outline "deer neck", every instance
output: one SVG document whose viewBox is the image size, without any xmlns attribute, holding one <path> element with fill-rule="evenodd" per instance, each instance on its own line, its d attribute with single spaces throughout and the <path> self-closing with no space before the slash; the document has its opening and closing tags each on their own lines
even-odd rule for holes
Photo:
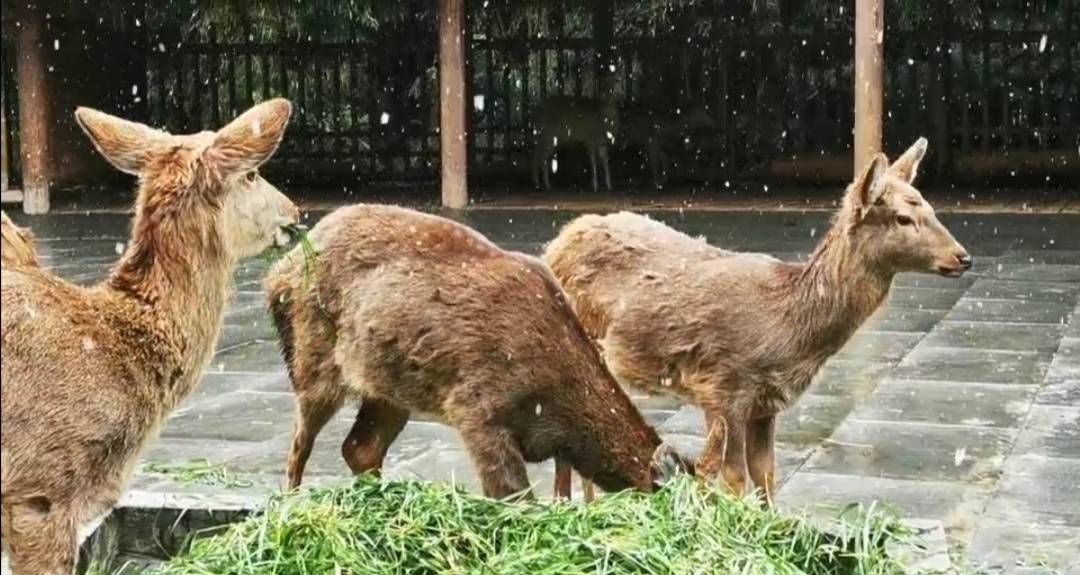
<svg viewBox="0 0 1080 575">
<path fill-rule="evenodd" d="M 193 389 L 213 353 L 221 325 L 235 261 L 227 252 L 219 226 L 209 222 L 201 230 L 198 223 L 172 226 L 168 231 L 160 227 L 140 230 L 136 222 L 136 232 L 124 255 L 114 268 L 103 289 L 124 304 L 126 320 L 134 325 L 144 340 L 132 344 L 146 347 L 142 352 L 156 363 L 149 369 L 157 383 L 157 401 L 168 411 Z"/>
<path fill-rule="evenodd" d="M 859 243 L 841 217 L 823 239 L 808 262 L 798 273 L 791 285 L 791 292 L 783 300 L 799 350 L 818 357 L 823 361 L 841 348 L 861 324 L 874 313 L 887 297 L 893 277 L 892 271 L 878 264 L 874 259 Z"/>
</svg>

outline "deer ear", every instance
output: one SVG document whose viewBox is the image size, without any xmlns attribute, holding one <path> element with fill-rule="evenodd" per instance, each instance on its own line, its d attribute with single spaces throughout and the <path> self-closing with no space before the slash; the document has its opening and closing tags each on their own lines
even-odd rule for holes
<svg viewBox="0 0 1080 575">
<path fill-rule="evenodd" d="M 80 107 L 75 110 L 76 121 L 87 135 L 98 152 L 116 168 L 126 173 L 137 175 L 143 170 L 152 151 L 168 143 L 171 137 L 168 133 L 151 128 L 143 124 L 126 120 L 89 108 Z"/>
<path fill-rule="evenodd" d="M 250 171 L 257 168 L 271 157 L 282 140 L 291 112 L 291 105 L 288 100 L 278 98 L 258 104 L 242 114 L 216 133 L 213 142 L 204 153 L 206 157 L 225 173 L 237 173 Z"/>
<path fill-rule="evenodd" d="M 909 183 L 915 179 L 919 165 L 927 152 L 928 142 L 925 137 L 920 137 L 912 146 L 889 167 L 889 172 L 893 175 Z"/>
<path fill-rule="evenodd" d="M 868 210 L 881 196 L 884 191 L 884 176 L 887 170 L 888 162 L 884 154 L 878 153 L 863 170 L 853 183 L 848 193 L 852 205 L 856 212 L 856 219 L 861 220 Z"/>
</svg>

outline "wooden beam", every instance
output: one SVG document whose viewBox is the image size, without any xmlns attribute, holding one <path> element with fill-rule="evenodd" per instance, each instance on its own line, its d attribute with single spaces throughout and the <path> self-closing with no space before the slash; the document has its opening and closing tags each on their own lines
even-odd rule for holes
<svg viewBox="0 0 1080 575">
<path fill-rule="evenodd" d="M 462 209 L 468 206 L 467 181 L 467 170 L 465 68 L 465 51 L 464 32 L 465 0 L 439 0 L 439 53 L 441 188 L 443 206 L 452 209 Z"/>
<path fill-rule="evenodd" d="M 16 68 L 19 97 L 21 163 L 24 211 L 29 214 L 47 213 L 49 209 L 49 123 L 47 83 L 44 38 L 44 19 L 41 6 L 35 2 L 16 2 L 17 35 Z"/>
<path fill-rule="evenodd" d="M 854 97 L 855 109 L 854 164 L 856 175 L 882 148 L 883 68 L 884 16 L 884 0 L 856 0 Z"/>
</svg>

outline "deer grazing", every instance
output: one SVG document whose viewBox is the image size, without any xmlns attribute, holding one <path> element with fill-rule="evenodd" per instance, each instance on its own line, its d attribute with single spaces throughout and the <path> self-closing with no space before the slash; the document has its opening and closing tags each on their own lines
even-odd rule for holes
<svg viewBox="0 0 1080 575">
<path fill-rule="evenodd" d="M 299 210 L 256 171 L 277 149 L 290 115 L 290 103 L 279 99 L 257 105 L 217 132 L 175 136 L 90 109 L 78 108 L 76 118 L 99 152 L 118 169 L 140 177 L 131 240 L 104 283 L 86 288 L 71 284 L 31 266 L 2 268 L 2 538 L 15 575 L 69 575 L 74 569 L 80 532 L 113 506 L 140 453 L 178 402 L 191 392 L 213 353 L 236 261 L 288 240 L 283 227 L 296 223 Z"/>
<path fill-rule="evenodd" d="M 37 267 L 39 265 L 33 234 L 28 230 L 15 225 L 5 212 L 0 211 L 0 237 L 2 237 L 2 244 L 0 252 L 0 261 L 4 267 L 20 265 Z"/>
<path fill-rule="evenodd" d="M 349 398 L 361 404 L 340 452 L 353 473 L 379 471 L 388 449 L 413 413 L 427 413 L 457 428 L 488 496 L 499 498 L 524 493 L 529 487 L 525 464 L 554 457 L 607 489 L 635 488 L 650 491 L 678 469 L 689 470 L 691 465 L 661 441 L 605 368 L 595 348 L 576 319 L 550 271 L 536 258 L 500 249 L 480 234 L 450 220 L 395 207 L 359 205 L 336 210 L 312 228 L 307 256 L 300 245 L 274 266 L 266 279 L 267 297 L 297 400 L 297 420 L 287 468 L 288 487 L 297 488 L 317 434 Z"/>
<path fill-rule="evenodd" d="M 558 147 L 568 144 L 580 144 L 584 146 L 589 158 L 592 178 L 591 182 L 594 193 L 598 190 L 598 165 L 603 168 L 604 183 L 607 190 L 612 190 L 609 160 L 609 148 L 617 131 L 618 113 L 614 99 L 610 96 L 604 99 L 563 96 L 555 96 L 544 101 L 537 113 L 536 130 L 531 169 L 534 187 L 550 190 L 550 179 L 551 167 L 548 161 Z"/>
<path fill-rule="evenodd" d="M 784 263 L 767 255 L 726 251 L 681 233 L 646 217 L 625 212 L 606 216 L 585 215 L 568 224 L 548 247 L 544 257 L 561 283 L 586 329 L 598 340 L 607 364 L 619 383 L 654 392 L 677 394 L 703 408 L 710 431 L 706 449 L 696 465 L 699 476 L 722 480 L 733 492 L 742 493 L 749 477 L 770 502 L 774 492 L 774 434 L 776 414 L 798 399 L 823 364 L 886 299 L 894 274 L 907 271 L 928 272 L 956 278 L 971 266 L 971 257 L 938 220 L 932 208 L 911 184 L 928 145 L 922 138 L 889 167 L 885 156 L 878 154 L 849 187 L 832 225 L 806 264 Z"/>
</svg>

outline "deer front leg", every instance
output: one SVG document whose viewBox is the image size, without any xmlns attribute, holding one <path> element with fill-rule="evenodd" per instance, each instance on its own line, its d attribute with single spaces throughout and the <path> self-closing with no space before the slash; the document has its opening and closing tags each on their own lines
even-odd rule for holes
<svg viewBox="0 0 1080 575">
<path fill-rule="evenodd" d="M 555 459 L 556 472 L 555 481 L 555 489 L 554 494 L 556 499 L 570 500 L 572 493 L 572 486 L 573 468 L 569 462 L 557 456 Z"/>
<path fill-rule="evenodd" d="M 380 471 L 388 449 L 407 423 L 409 416 L 409 411 L 378 398 L 370 397 L 364 399 L 351 429 L 342 446 L 342 455 L 354 475 L 372 471 Z"/>
<path fill-rule="evenodd" d="M 766 505 L 772 505 L 775 488 L 775 468 L 774 439 L 776 414 L 753 419 L 748 423 L 747 432 L 747 452 L 749 473 L 755 487 L 761 491 L 765 499 Z"/>
<path fill-rule="evenodd" d="M 289 490 L 296 489 L 301 483 L 304 470 L 317 436 L 325 425 L 342 406 L 344 397 L 324 392 L 325 387 L 315 386 L 305 393 L 300 393 L 296 396 L 297 402 L 297 414 L 292 445 L 287 464 L 287 479 Z"/>
<path fill-rule="evenodd" d="M 500 499 L 519 494 L 531 497 L 524 456 L 509 430 L 493 424 L 466 422 L 458 425 L 458 429 L 469 452 L 482 483 L 484 496 Z"/>
<path fill-rule="evenodd" d="M 27 501 L 10 504 L 5 500 L 3 514 L 3 536 L 5 551 L 10 552 L 11 570 L 14 575 L 72 575 L 75 571 L 78 545 L 77 536 L 77 527 L 74 523 L 72 510 L 61 506 L 46 497 L 31 497 Z"/>
<path fill-rule="evenodd" d="M 731 493 L 740 496 L 744 493 L 747 481 L 746 442 L 746 420 L 731 411 L 725 411 L 722 415 L 706 413 L 709 424 L 709 433 L 704 451 L 700 457 L 698 467 L 698 473 L 707 479 L 720 481 Z"/>
</svg>

